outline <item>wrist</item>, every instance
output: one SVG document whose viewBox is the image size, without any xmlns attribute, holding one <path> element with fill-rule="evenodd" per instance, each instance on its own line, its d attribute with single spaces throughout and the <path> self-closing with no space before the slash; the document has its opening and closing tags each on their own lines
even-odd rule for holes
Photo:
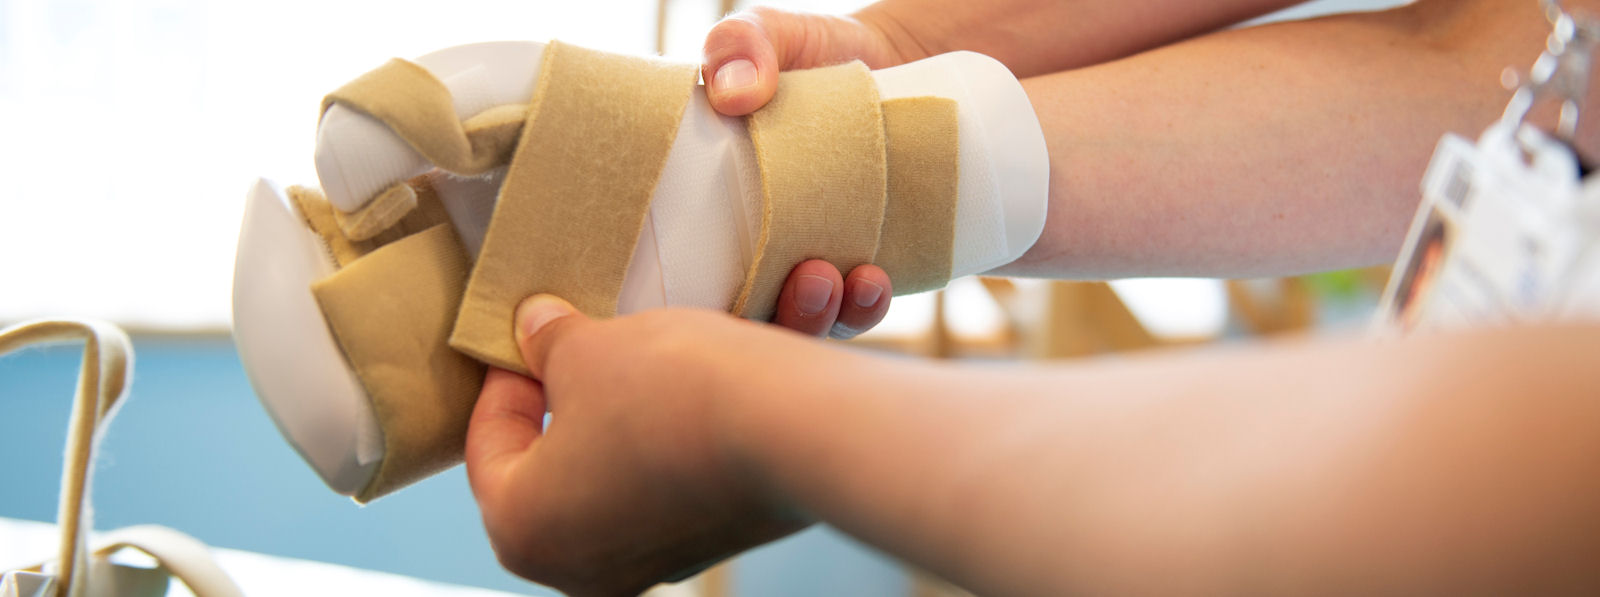
<svg viewBox="0 0 1600 597">
<path fill-rule="evenodd" d="M 808 475 L 804 470 L 810 462 L 808 442 L 827 433 L 822 428 L 835 400 L 843 398 L 829 379 L 850 362 L 848 355 L 792 333 L 760 326 L 767 342 L 751 342 L 740 348 L 736 362 L 717 367 L 708 415 L 723 461 L 732 476 L 776 515 L 790 520 L 815 520 L 810 508 L 801 502 L 796 480 Z"/>
<path fill-rule="evenodd" d="M 931 22 L 927 19 L 905 14 L 894 6 L 884 2 L 878 2 L 852 13 L 849 17 L 861 25 L 868 35 L 876 37 L 884 51 L 883 59 L 878 64 L 868 63 L 871 68 L 883 68 L 911 62 L 949 51 L 943 44 L 937 42 L 944 37 L 935 33 Z"/>
</svg>

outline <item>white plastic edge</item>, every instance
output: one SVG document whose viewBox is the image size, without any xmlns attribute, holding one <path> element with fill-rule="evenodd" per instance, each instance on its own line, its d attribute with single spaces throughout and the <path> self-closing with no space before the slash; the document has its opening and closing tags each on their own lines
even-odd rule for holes
<svg viewBox="0 0 1600 597">
<path fill-rule="evenodd" d="M 319 240 L 294 213 L 280 190 L 267 180 L 258 180 L 249 191 L 236 258 L 233 286 L 233 333 L 240 359 L 261 402 L 285 438 L 335 492 L 354 496 L 370 479 L 382 457 L 382 436 L 363 388 L 329 330 L 310 289 L 311 283 L 335 271 Z"/>
<path fill-rule="evenodd" d="M 873 72 L 883 99 L 933 95 L 958 100 L 962 151 L 959 164 L 963 182 L 985 178 L 995 185 L 990 189 L 974 189 L 963 183 L 958 201 L 963 208 L 975 199 L 996 201 L 1004 224 L 1004 253 L 989 257 L 963 259 L 959 248 L 967 244 L 960 221 L 957 225 L 955 277 L 984 272 L 1016 259 L 1035 243 L 1042 232 L 1047 209 L 1049 165 L 1043 133 L 1029 99 L 1019 82 L 1003 64 L 988 56 L 970 51 L 957 51 Z"/>
</svg>

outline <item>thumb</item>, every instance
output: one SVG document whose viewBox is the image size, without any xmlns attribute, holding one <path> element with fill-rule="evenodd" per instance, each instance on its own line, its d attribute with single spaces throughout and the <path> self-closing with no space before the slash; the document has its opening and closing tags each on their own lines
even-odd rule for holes
<svg viewBox="0 0 1600 597">
<path fill-rule="evenodd" d="M 749 114 L 767 103 L 776 92 L 779 67 L 778 49 L 774 44 L 774 38 L 782 39 L 782 35 L 770 35 L 772 29 L 788 26 L 791 20 L 785 14 L 769 9 L 753 9 L 730 16 L 717 23 L 708 34 L 704 46 L 704 63 L 702 73 L 707 89 L 708 98 L 713 108 L 724 115 L 739 116 Z"/>
<path fill-rule="evenodd" d="M 465 440 L 464 456 L 470 486 L 487 513 L 495 509 L 508 478 L 521 456 L 529 452 L 543 434 L 543 419 L 550 403 L 542 383 L 506 370 L 490 367 L 470 419 Z M 551 347 L 577 323 L 583 323 L 584 317 L 565 301 L 552 295 L 540 294 L 524 300 L 515 311 L 515 335 L 526 364 L 536 377 L 542 377 Z"/>
<path fill-rule="evenodd" d="M 579 312 L 567 301 L 550 294 L 538 294 L 525 299 L 515 311 L 515 336 L 525 365 L 533 378 L 543 380 L 546 374 L 546 366 L 552 352 L 562 340 L 576 328 L 588 322 L 588 318 Z"/>
</svg>

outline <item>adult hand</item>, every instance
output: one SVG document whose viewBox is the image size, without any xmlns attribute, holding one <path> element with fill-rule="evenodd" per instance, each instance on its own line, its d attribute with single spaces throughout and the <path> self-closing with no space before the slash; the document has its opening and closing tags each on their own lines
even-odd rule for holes
<svg viewBox="0 0 1600 597">
<path fill-rule="evenodd" d="M 806 14 L 765 7 L 757 7 L 730 15 L 715 25 L 708 34 L 703 49 L 705 62 L 702 71 L 711 104 L 717 111 L 730 116 L 746 115 L 766 104 L 776 92 L 778 72 L 834 65 L 858 59 L 875 69 L 888 67 L 930 56 L 903 20 L 881 6 L 872 6 L 850 16 Z"/>
<path fill-rule="evenodd" d="M 499 562 L 512 572 L 573 594 L 634 594 L 658 582 L 680 578 L 742 550 L 794 532 L 810 523 L 774 497 L 753 472 L 744 469 L 726 440 L 726 401 L 759 399 L 760 383 L 805 383 L 790 378 L 787 362 L 826 360 L 836 352 L 789 334 L 718 313 L 684 310 L 658 310 L 606 321 L 592 321 L 558 298 L 541 295 L 524 302 L 517 312 L 516 333 L 525 363 L 537 381 L 495 368 L 489 372 L 470 422 L 465 453 L 468 476 Z M 549 430 L 542 425 L 547 408 L 552 415 Z"/>
<path fill-rule="evenodd" d="M 779 71 L 823 66 L 861 59 L 871 68 L 882 68 L 922 58 L 928 55 L 894 16 L 882 8 L 870 7 L 852 16 L 804 14 L 759 6 L 725 18 L 712 29 L 705 41 L 703 75 L 712 107 L 725 115 L 742 116 L 765 105 L 776 91 Z M 848 339 L 878 324 L 888 311 L 892 289 L 887 274 L 874 264 L 857 267 L 846 278 L 831 264 L 821 259 L 802 263 L 792 271 L 780 296 L 774 323 L 811 335 Z"/>
</svg>

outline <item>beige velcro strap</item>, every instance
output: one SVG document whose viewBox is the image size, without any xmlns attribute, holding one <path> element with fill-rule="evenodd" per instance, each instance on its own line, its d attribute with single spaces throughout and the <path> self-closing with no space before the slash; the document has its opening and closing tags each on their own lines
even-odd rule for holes
<svg viewBox="0 0 1600 597">
<path fill-rule="evenodd" d="M 368 202 L 355 212 L 333 211 L 334 220 L 344 234 L 352 240 L 358 241 L 371 239 L 397 223 L 417 205 L 417 197 L 411 186 L 403 182 L 393 185 Z"/>
<path fill-rule="evenodd" d="M 951 279 L 959 176 L 958 105 L 953 99 L 938 97 L 914 97 L 885 100 L 882 105 L 887 144 L 887 198 L 880 245 L 874 262 L 888 274 L 897 296 L 942 288 Z"/>
<path fill-rule="evenodd" d="M 884 216 L 886 181 L 885 135 L 876 84 L 866 66 L 858 61 L 837 66 L 784 73 L 772 101 L 747 119 L 762 179 L 763 207 L 760 231 L 752 264 L 733 311 L 749 319 L 771 319 L 780 290 L 791 269 L 805 259 L 824 258 L 844 272 L 872 261 L 877 250 Z"/>
<path fill-rule="evenodd" d="M 346 84 L 323 99 L 322 112 L 336 103 L 379 120 L 436 167 L 460 175 L 476 175 L 505 163 L 518 138 L 528 107 L 522 104 L 496 106 L 462 121 L 457 116 L 452 95 L 446 86 L 420 65 L 401 59 L 394 59 Z M 409 212 L 414 205 L 405 194 L 404 184 L 396 184 L 368 201 L 361 209 L 349 214 L 336 212 L 336 222 L 350 239 L 360 241 L 392 226 Z"/>
<path fill-rule="evenodd" d="M 370 501 L 461 462 L 467 424 L 485 372 L 481 364 L 448 348 L 447 341 L 466 281 L 469 261 L 451 225 L 441 224 L 378 248 L 312 285 L 312 290 L 332 332 L 367 393 L 383 435 L 384 458 L 372 480 L 354 498 L 359 502 Z"/>
<path fill-rule="evenodd" d="M 614 316 L 623 280 L 642 229 L 652 195 L 698 77 L 698 65 L 604 53 L 554 41 L 545 48 L 541 73 L 521 136 L 463 300 L 450 345 L 489 364 L 525 372 L 512 329 L 515 306 L 526 297 L 543 291 L 558 294 L 592 317 Z"/>
<path fill-rule="evenodd" d="M 460 175 L 476 175 L 504 163 L 516 139 L 515 133 L 505 135 L 504 124 L 521 121 L 521 107 L 510 108 L 503 106 L 476 116 L 464 123 L 457 115 L 450 90 L 424 67 L 403 59 L 395 58 L 378 68 L 368 72 L 326 96 L 321 104 L 323 112 L 336 103 L 380 120 L 435 166 Z M 475 141 L 468 136 L 469 124 L 476 129 L 488 129 L 496 132 Z"/>
</svg>

